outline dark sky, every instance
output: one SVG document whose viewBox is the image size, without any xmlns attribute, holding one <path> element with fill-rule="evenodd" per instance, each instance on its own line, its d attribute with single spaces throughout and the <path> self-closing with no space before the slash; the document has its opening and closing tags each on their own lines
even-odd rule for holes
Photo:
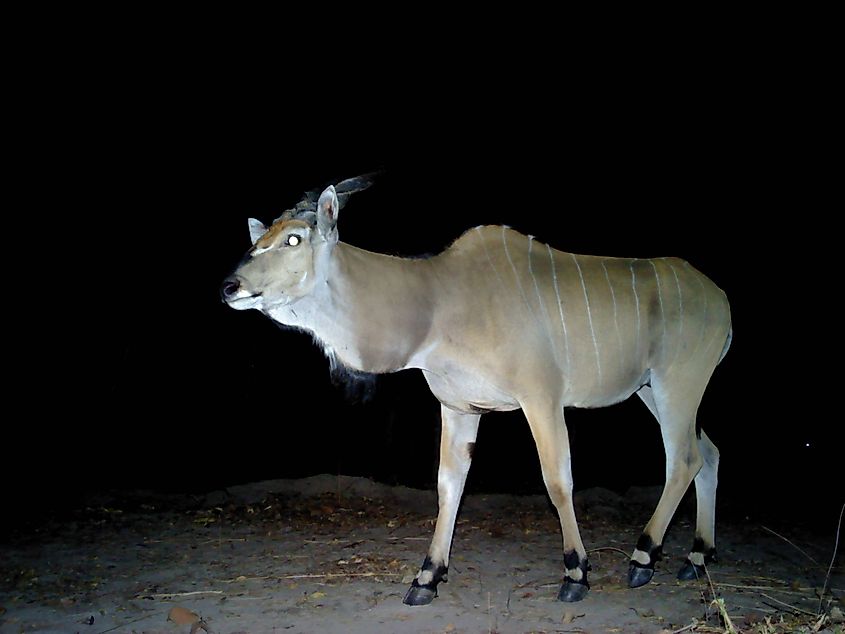
<svg viewBox="0 0 845 634">
<path fill-rule="evenodd" d="M 817 359 L 819 349 L 839 368 L 837 288 L 826 288 L 827 250 L 819 249 L 819 199 L 813 185 L 819 176 L 794 157 L 795 139 L 770 134 L 771 119 L 753 105 L 727 105 L 716 96 L 696 102 L 618 104 L 597 100 L 563 111 L 552 105 L 514 110 L 434 109 L 431 95 L 413 113 L 384 106 L 364 123 L 329 110 L 307 124 L 282 111 L 272 126 L 240 104 L 232 116 L 197 99 L 170 109 L 133 109 L 131 118 L 105 114 L 92 139 L 82 130 L 67 131 L 54 160 L 69 170 L 31 205 L 43 224 L 28 235 L 36 246 L 50 245 L 49 290 L 39 300 L 24 348 L 12 393 L 25 407 L 5 423 L 6 453 L 26 455 L 27 468 L 6 461 L 3 476 L 9 490 L 33 486 L 39 495 L 60 495 L 113 486 L 179 490 L 208 488 L 252 480 L 337 472 L 426 487 L 434 483 L 439 427 L 437 403 L 416 370 L 379 378 L 371 402 L 353 404 L 330 380 L 327 362 L 308 336 L 281 330 L 260 314 L 235 312 L 219 302 L 219 285 L 249 246 L 246 220 L 250 215 L 269 222 L 307 190 L 375 169 L 384 170 L 373 188 L 354 197 L 339 218 L 340 239 L 367 249 L 405 255 L 438 253 L 465 230 L 480 224 L 507 224 L 565 251 L 634 257 L 677 256 L 687 259 L 725 290 L 733 306 L 733 348 L 715 374 L 698 416 L 722 452 L 722 489 L 726 499 L 781 503 L 843 496 L 833 460 L 840 460 L 838 398 Z M 664 463 L 657 425 L 637 399 L 605 410 L 569 412 L 576 487 L 662 483 Z M 469 486 L 473 490 L 538 491 L 542 485 L 528 428 L 519 412 L 484 417 Z M 75 151 L 88 138 L 84 154 Z"/>
</svg>

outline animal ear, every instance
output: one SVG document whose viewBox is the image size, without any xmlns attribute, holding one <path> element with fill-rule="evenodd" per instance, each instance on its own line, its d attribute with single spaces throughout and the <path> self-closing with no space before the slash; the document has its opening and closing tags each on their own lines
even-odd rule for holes
<svg viewBox="0 0 845 634">
<path fill-rule="evenodd" d="M 329 234 L 336 226 L 339 208 L 339 204 L 336 192 L 334 186 L 330 185 L 322 193 L 319 198 L 317 206 L 317 225 L 321 234 L 325 236 Z"/>
<path fill-rule="evenodd" d="M 253 218 L 248 218 L 249 231 L 252 244 L 254 244 L 266 233 L 267 229 L 265 225 L 257 219 Z"/>
</svg>

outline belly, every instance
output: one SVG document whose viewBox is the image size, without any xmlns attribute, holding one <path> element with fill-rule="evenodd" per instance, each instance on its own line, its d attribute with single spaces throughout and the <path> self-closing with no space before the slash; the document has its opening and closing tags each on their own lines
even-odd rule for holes
<svg viewBox="0 0 845 634">
<path fill-rule="evenodd" d="M 423 369 L 423 373 L 432 392 L 441 403 L 453 410 L 468 414 L 495 411 L 510 411 L 520 408 L 519 403 L 502 389 L 496 386 L 482 377 L 464 372 L 458 369 L 443 368 L 434 370 Z"/>
</svg>

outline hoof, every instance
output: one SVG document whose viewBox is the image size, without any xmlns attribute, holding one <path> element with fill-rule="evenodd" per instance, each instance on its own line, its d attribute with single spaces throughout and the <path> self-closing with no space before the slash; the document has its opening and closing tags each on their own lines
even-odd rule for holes
<svg viewBox="0 0 845 634">
<path fill-rule="evenodd" d="M 677 577 L 679 580 L 686 581 L 698 579 L 706 576 L 704 566 L 695 565 L 688 559 L 686 559 L 684 564 L 678 572 Z"/>
<path fill-rule="evenodd" d="M 579 583 L 566 579 L 561 586 L 558 596 L 558 600 L 565 602 L 578 602 L 585 598 L 589 590 L 589 586 L 587 584 Z"/>
<path fill-rule="evenodd" d="M 639 566 L 631 564 L 629 568 L 628 579 L 628 584 L 630 588 L 635 588 L 640 587 L 648 583 L 652 578 L 654 574 L 654 568 Z"/>
<path fill-rule="evenodd" d="M 426 586 L 412 585 L 407 592 L 403 600 L 403 604 L 411 606 L 420 606 L 430 604 L 437 595 L 437 590 Z"/>
</svg>

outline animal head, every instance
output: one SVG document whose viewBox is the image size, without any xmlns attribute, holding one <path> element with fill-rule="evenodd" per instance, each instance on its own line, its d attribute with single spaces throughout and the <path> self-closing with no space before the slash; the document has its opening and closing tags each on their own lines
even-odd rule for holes
<svg viewBox="0 0 845 634">
<path fill-rule="evenodd" d="M 228 305 L 238 310 L 255 309 L 263 311 L 292 304 L 301 298 L 312 293 L 316 285 L 325 279 L 328 258 L 338 238 L 336 225 L 339 211 L 350 194 L 366 189 L 371 183 L 369 175 L 343 181 L 336 186 L 329 186 L 317 197 L 311 192 L 292 209 L 286 211 L 268 227 L 254 218 L 248 219 L 249 231 L 252 245 L 239 266 L 222 284 L 221 296 Z"/>
</svg>

